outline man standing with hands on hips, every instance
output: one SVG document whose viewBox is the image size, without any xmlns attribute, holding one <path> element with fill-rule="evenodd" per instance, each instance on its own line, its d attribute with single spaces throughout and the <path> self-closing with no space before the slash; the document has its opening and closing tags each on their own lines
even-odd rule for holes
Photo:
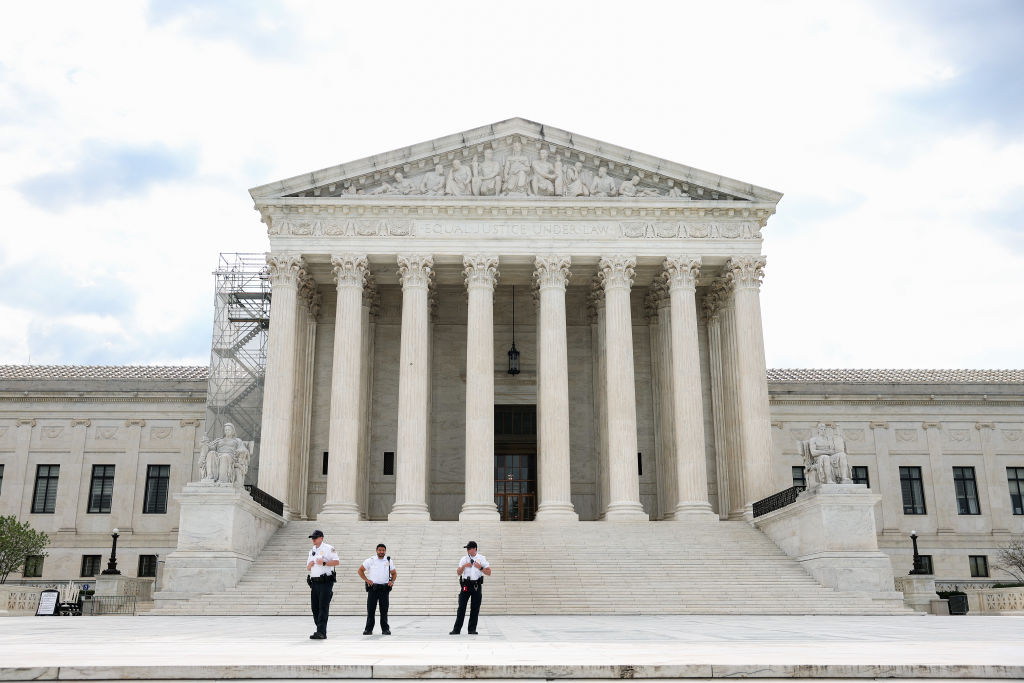
<svg viewBox="0 0 1024 683">
<path fill-rule="evenodd" d="M 380 604 L 380 621 L 383 635 L 391 635 L 388 620 L 389 594 L 396 578 L 397 574 L 390 556 L 386 556 L 386 546 L 382 542 L 376 546 L 376 557 L 371 557 L 364 561 L 357 570 L 357 573 L 366 584 L 367 594 L 367 616 L 363 635 L 371 635 L 374 626 L 376 606 Z"/>
<path fill-rule="evenodd" d="M 471 608 L 468 626 L 468 634 L 475 636 L 482 597 L 483 576 L 491 576 L 491 568 L 485 557 L 478 553 L 476 541 L 469 541 L 466 545 L 467 554 L 461 558 L 457 572 L 460 578 L 460 590 L 456 623 L 449 635 L 457 635 L 461 632 L 466 610 L 467 602 L 471 601 Z"/>
<path fill-rule="evenodd" d="M 322 530 L 314 530 L 309 537 L 312 541 L 314 546 L 309 553 L 306 567 L 309 572 L 307 582 L 311 589 L 311 608 L 316 630 L 309 638 L 315 640 L 326 639 L 326 630 L 329 613 L 330 603 L 333 596 L 333 586 L 336 581 L 336 575 L 334 569 L 339 563 L 339 558 L 334 548 L 323 542 L 324 536 Z"/>
</svg>

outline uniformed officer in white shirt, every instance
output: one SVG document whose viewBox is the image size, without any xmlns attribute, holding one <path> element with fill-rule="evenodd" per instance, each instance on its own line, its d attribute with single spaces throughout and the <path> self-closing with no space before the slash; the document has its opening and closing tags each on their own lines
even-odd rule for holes
<svg viewBox="0 0 1024 683">
<path fill-rule="evenodd" d="M 460 578 L 460 590 L 456 622 L 450 634 L 455 635 L 460 634 L 465 616 L 467 602 L 471 602 L 471 608 L 468 626 L 468 634 L 475 636 L 482 597 L 483 576 L 491 576 L 491 568 L 486 558 L 478 552 L 476 541 L 469 541 L 466 545 L 467 554 L 460 559 L 457 573 Z"/>
<path fill-rule="evenodd" d="M 307 580 L 311 589 L 311 609 L 316 628 L 310 639 L 326 639 L 326 630 L 329 613 L 330 603 L 333 596 L 333 586 L 336 580 L 335 568 L 339 563 L 339 558 L 335 550 L 331 545 L 324 543 L 324 533 L 320 530 L 314 530 L 309 537 L 313 541 L 313 547 L 308 554 L 306 567 L 309 572 Z"/>
<path fill-rule="evenodd" d="M 380 609 L 380 621 L 383 635 L 391 635 L 388 620 L 389 594 L 397 575 L 393 562 L 390 557 L 386 555 L 386 545 L 381 543 L 376 546 L 376 556 L 367 558 L 357 570 L 357 573 L 366 584 L 367 592 L 367 616 L 363 635 L 371 635 L 374 626 L 376 609 L 379 603 Z"/>
</svg>

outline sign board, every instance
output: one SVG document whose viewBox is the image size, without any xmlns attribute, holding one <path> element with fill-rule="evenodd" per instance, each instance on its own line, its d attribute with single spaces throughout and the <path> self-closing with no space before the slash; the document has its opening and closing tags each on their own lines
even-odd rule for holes
<svg viewBox="0 0 1024 683">
<path fill-rule="evenodd" d="M 49 589 L 41 592 L 39 601 L 35 615 L 38 616 L 52 616 L 58 614 L 59 606 L 59 598 L 60 592 L 57 590 Z"/>
</svg>

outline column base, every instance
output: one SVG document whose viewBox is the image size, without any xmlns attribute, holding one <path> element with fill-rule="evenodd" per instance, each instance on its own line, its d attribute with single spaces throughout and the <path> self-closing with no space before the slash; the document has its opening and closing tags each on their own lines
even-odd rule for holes
<svg viewBox="0 0 1024 683">
<path fill-rule="evenodd" d="M 361 521 L 361 513 L 357 505 L 350 503 L 327 503 L 317 515 L 316 520 L 319 521 L 342 522 Z"/>
<path fill-rule="evenodd" d="M 430 521 L 430 516 L 429 510 L 426 504 L 418 503 L 404 503 L 400 504 L 395 504 L 388 516 L 389 521 L 419 520 Z"/>
<path fill-rule="evenodd" d="M 714 512 L 708 502 L 680 502 L 676 507 L 669 519 L 677 521 L 683 520 L 704 519 L 718 519 L 718 515 Z"/>
<path fill-rule="evenodd" d="M 641 504 L 636 502 L 611 503 L 605 511 L 604 520 L 609 521 L 650 521 L 649 515 L 644 510 Z"/>
<path fill-rule="evenodd" d="M 459 515 L 459 521 L 471 520 L 476 521 L 500 521 L 500 516 L 494 503 L 464 503 Z"/>
<path fill-rule="evenodd" d="M 571 503 L 542 503 L 538 508 L 535 517 L 535 521 L 578 521 L 579 517 Z"/>
</svg>

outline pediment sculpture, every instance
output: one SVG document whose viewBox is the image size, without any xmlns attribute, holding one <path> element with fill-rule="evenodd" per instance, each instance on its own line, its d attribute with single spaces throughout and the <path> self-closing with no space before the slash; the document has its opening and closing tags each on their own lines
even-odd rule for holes
<svg viewBox="0 0 1024 683">
<path fill-rule="evenodd" d="M 200 483 L 221 485 L 239 488 L 243 487 L 251 456 L 254 446 L 254 442 L 246 442 L 237 437 L 233 425 L 225 422 L 223 429 L 223 437 L 210 440 L 206 438 L 202 439 L 199 459 Z"/>
<path fill-rule="evenodd" d="M 409 163 L 377 174 L 378 181 L 361 188 L 351 180 L 332 183 L 330 188 L 317 188 L 315 196 L 468 196 L 491 197 L 622 197 L 629 198 L 658 197 L 683 200 L 694 198 L 738 199 L 717 191 L 705 193 L 705 188 L 677 182 L 665 176 L 647 174 L 624 165 L 569 150 L 551 151 L 541 143 L 526 145 L 518 137 L 507 146 L 494 142 L 474 150 L 464 149 L 461 156 L 434 157 L 431 163 Z M 309 196 L 307 189 L 294 196 Z"/>
<path fill-rule="evenodd" d="M 807 440 L 798 441 L 807 477 L 807 490 L 811 491 L 823 484 L 853 484 L 852 475 L 846 451 L 846 442 L 841 429 L 837 426 L 831 427 L 819 422 L 815 431 Z"/>
</svg>

